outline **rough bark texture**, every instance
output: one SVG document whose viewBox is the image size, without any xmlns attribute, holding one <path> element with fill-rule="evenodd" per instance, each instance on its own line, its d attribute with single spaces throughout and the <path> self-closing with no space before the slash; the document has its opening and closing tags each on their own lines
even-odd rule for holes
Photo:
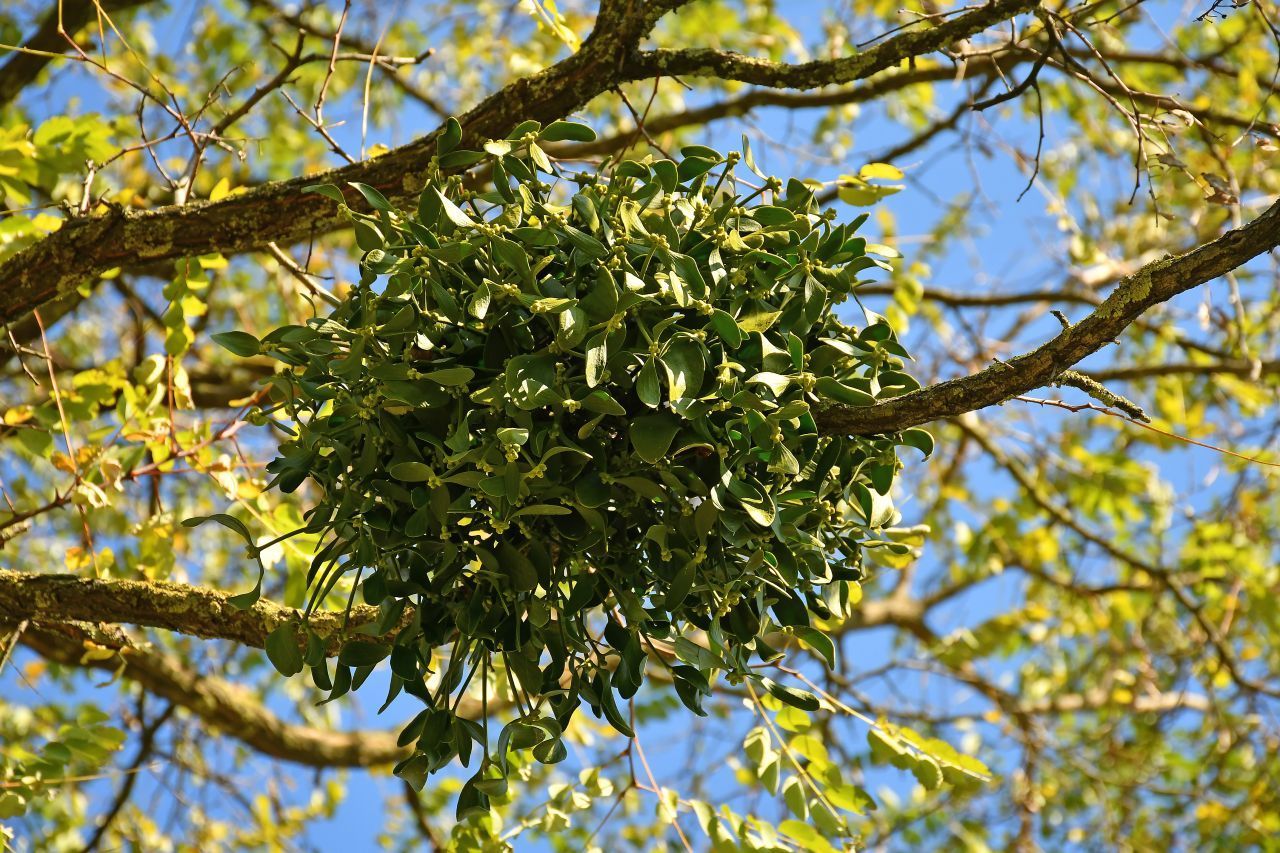
<svg viewBox="0 0 1280 853">
<path fill-rule="evenodd" d="M 974 35 L 1037 7 L 1040 0 L 998 0 L 928 29 L 912 29 L 853 56 L 795 64 L 778 63 L 715 49 L 661 49 L 642 53 L 626 65 L 627 80 L 647 79 L 657 76 L 695 76 L 737 81 L 773 88 L 810 89 L 860 80 L 912 58 L 928 54 Z"/>
<path fill-rule="evenodd" d="M 33 574 L 0 569 L 0 620 L 12 623 L 28 620 L 35 622 L 76 621 L 153 627 L 208 639 L 224 639 L 261 649 L 269 633 L 282 622 L 302 622 L 302 611 L 262 600 L 246 611 L 229 604 L 229 595 L 212 589 L 159 581 L 89 579 L 67 574 Z M 307 622 L 312 630 L 329 641 L 331 653 L 335 653 L 343 637 L 378 619 L 378 608 L 362 605 L 354 607 L 344 631 L 342 613 L 314 613 Z"/>
<path fill-rule="evenodd" d="M 341 732 L 285 722 L 265 707 L 248 689 L 217 677 L 202 675 L 175 656 L 135 646 L 117 632 L 105 632 L 76 624 L 31 624 L 23 630 L 20 642 L 46 659 L 70 666 L 84 666 L 115 673 L 123 665 L 122 676 L 139 684 L 150 693 L 167 700 L 197 716 L 226 735 L 267 756 L 316 767 L 370 767 L 390 764 L 408 755 L 408 750 L 396 745 L 397 733 L 386 731 Z M 120 657 L 101 659 L 85 658 L 86 650 L 94 647 L 115 649 Z M 470 705 L 463 711 L 474 715 L 479 709 Z"/>
<path fill-rule="evenodd" d="M 887 433 L 994 405 L 1052 382 L 1059 374 L 1114 340 L 1147 309 L 1233 270 L 1280 244 L 1280 201 L 1276 202 L 1256 219 L 1182 255 L 1155 260 L 1123 279 L 1097 309 L 1061 334 L 1031 352 L 995 364 L 976 374 L 943 382 L 870 407 L 837 407 L 818 414 L 819 429 L 828 434 L 866 435 Z"/>
</svg>

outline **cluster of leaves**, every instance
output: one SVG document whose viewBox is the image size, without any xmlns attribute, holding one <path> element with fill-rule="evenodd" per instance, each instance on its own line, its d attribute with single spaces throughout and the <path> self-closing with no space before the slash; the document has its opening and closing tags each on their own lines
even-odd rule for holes
<svg viewBox="0 0 1280 853">
<path fill-rule="evenodd" d="M 774 797 L 780 797 L 789 816 L 778 822 L 777 830 L 800 849 L 811 851 L 835 851 L 828 838 L 848 838 L 853 836 L 847 814 L 861 815 L 878 807 L 867 792 L 849 780 L 849 767 L 841 768 L 839 760 L 833 760 L 811 715 L 797 708 L 785 707 L 778 710 L 773 722 L 751 729 L 744 738 L 741 765 L 737 770 L 744 784 L 757 783 Z M 708 826 L 701 813 L 697 815 L 709 837 L 718 842 L 732 841 L 721 825 Z"/>
<path fill-rule="evenodd" d="M 270 401 L 259 414 L 290 434 L 270 468 L 275 486 L 291 492 L 310 479 L 319 490 L 305 529 L 322 540 L 309 575 L 313 609 L 348 575 L 368 603 L 383 608 L 377 634 L 396 630 L 394 642 L 348 641 L 331 669 L 321 643 L 282 625 L 267 650 L 286 674 L 310 666 L 316 683 L 334 698 L 359 685 L 377 663 L 390 657 L 391 698 L 405 690 L 428 706 L 401 734 L 416 750 L 396 771 L 419 786 L 429 773 L 481 746 L 480 770 L 461 792 L 460 812 L 487 810 L 487 794 L 504 792 L 513 749 L 553 763 L 566 755 L 561 733 L 583 701 L 628 737 L 632 726 L 618 703 L 636 695 L 649 661 L 658 661 L 682 701 L 697 714 L 716 674 L 752 681 L 786 703 L 814 710 L 817 698 L 759 675 L 758 666 L 781 658 L 765 637 L 792 634 L 830 658 L 835 646 L 810 622 L 844 615 L 867 547 L 906 550 L 877 533 L 897 517 L 888 497 L 902 444 L 930 453 L 933 441 L 923 430 L 859 439 L 819 435 L 813 412 L 831 405 L 866 405 L 916 389 L 890 325 L 871 312 L 860 330 L 838 321 L 834 308 L 853 293 L 862 271 L 879 266 L 855 228 L 819 211 L 811 187 L 761 175 L 749 156 L 689 145 L 679 161 L 620 162 L 609 174 L 561 174 L 539 143 L 594 138 L 583 124 L 527 122 L 479 151 L 460 150 L 461 127 L 451 120 L 415 213 L 400 212 L 372 187 L 354 184 L 374 213 L 352 213 L 336 185 L 314 187 L 349 211 L 362 255 L 360 284 L 328 315 L 257 338 L 240 331 L 216 337 L 239 356 L 269 355 L 289 366 L 270 381 Z M 484 698 L 509 689 L 516 713 L 491 751 L 486 729 L 456 712 L 456 698 L 477 678 Z M 491 176 L 480 192 L 444 172 L 478 165 Z M 251 541 L 246 527 L 228 516 L 217 517 Z M 734 173 L 744 159 L 758 183 Z"/>
<path fill-rule="evenodd" d="M 73 777 L 96 771 L 104 765 L 121 746 L 125 738 L 124 732 L 106 724 L 109 715 L 94 707 L 86 705 L 80 708 L 74 719 L 58 725 L 56 737 L 48 739 L 38 751 L 27 750 L 16 738 L 0 752 L 0 820 L 20 816 L 37 807 L 41 798 L 52 799 L 62 792 L 67 781 Z M 9 727 L 20 728 L 32 726 L 36 721 L 16 715 Z"/>
<path fill-rule="evenodd" d="M 86 162 L 101 164 L 115 156 L 119 147 L 113 142 L 116 126 L 99 115 L 89 114 L 78 117 L 53 116 L 33 129 L 23 123 L 0 127 L 0 201 L 8 208 L 0 220 L 0 257 L 4 257 L 28 245 L 34 240 L 58 228 L 59 222 L 53 212 L 38 211 L 44 199 L 55 199 L 60 202 L 79 203 L 85 188 L 84 170 Z M 97 187 L 91 179 L 88 185 Z"/>
<path fill-rule="evenodd" d="M 733 760 L 742 784 L 756 783 L 773 796 L 780 797 L 787 813 L 775 829 L 796 848 L 808 851 L 835 851 L 830 839 L 854 838 L 850 816 L 863 816 L 880 808 L 870 794 L 856 782 L 858 774 L 828 750 L 829 737 L 820 716 L 764 698 L 760 709 L 763 715 L 766 703 L 775 713 L 761 725 L 750 730 L 744 739 L 741 764 Z M 911 772 L 924 790 L 932 793 L 947 785 L 959 796 L 975 791 L 992 776 L 988 766 L 943 741 L 882 719 L 878 721 L 862 718 L 867 727 L 868 759 L 871 764 L 888 765 Z M 700 809 L 694 808 L 705 831 L 713 841 L 730 840 L 721 826 L 708 826 Z"/>
</svg>

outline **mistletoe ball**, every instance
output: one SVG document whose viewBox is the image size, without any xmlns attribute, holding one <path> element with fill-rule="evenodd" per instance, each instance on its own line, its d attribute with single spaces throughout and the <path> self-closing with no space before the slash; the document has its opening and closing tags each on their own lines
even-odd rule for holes
<svg viewBox="0 0 1280 853">
<path fill-rule="evenodd" d="M 928 452 L 932 441 L 921 431 L 853 438 L 820 434 L 813 414 L 827 406 L 863 406 L 916 389 L 890 325 L 872 313 L 860 328 L 839 321 L 835 308 L 855 293 L 861 272 L 877 266 L 855 228 L 820 212 L 810 186 L 761 176 L 748 155 L 685 146 L 679 160 L 627 161 L 603 173 L 564 174 L 543 145 L 594 137 L 582 124 L 525 124 L 479 151 L 461 150 L 462 128 L 450 121 L 415 212 L 398 210 L 375 188 L 353 184 L 373 213 L 352 213 L 336 185 L 315 187 L 348 210 L 362 255 L 360 283 L 324 317 L 256 339 L 237 331 L 222 338 L 238 354 L 268 354 L 288 366 L 274 377 L 265 415 L 290 433 L 269 469 L 285 492 L 313 484 L 306 531 L 321 538 L 310 576 L 313 608 L 347 575 L 366 602 L 380 606 L 393 641 L 348 641 L 332 668 L 321 653 L 308 655 L 317 683 L 337 696 L 389 657 L 394 693 L 407 690 L 427 705 L 401 736 L 416 749 L 397 771 L 414 782 L 479 745 L 480 769 L 463 792 L 464 813 L 503 789 L 511 761 L 561 759 L 563 729 L 583 702 L 626 735 L 631 725 L 621 708 L 656 666 L 696 713 L 714 678 L 750 679 L 785 702 L 816 708 L 816 698 L 763 677 L 760 665 L 781 657 L 773 646 L 793 634 L 817 650 L 830 646 L 817 628 L 844 614 L 868 547 L 894 547 L 879 532 L 896 517 L 888 497 L 903 443 Z M 512 718 L 493 745 L 481 725 L 456 715 L 456 695 L 478 684 L 487 699 L 508 696 Z M 463 167 L 488 176 L 481 192 L 451 172 Z"/>
</svg>

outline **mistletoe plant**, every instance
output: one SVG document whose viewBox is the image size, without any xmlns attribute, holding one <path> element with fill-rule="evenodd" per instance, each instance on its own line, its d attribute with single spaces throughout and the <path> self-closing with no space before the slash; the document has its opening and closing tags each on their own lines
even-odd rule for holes
<svg viewBox="0 0 1280 853">
<path fill-rule="evenodd" d="M 449 121 L 416 211 L 399 211 L 371 186 L 352 184 L 374 212 L 352 212 L 336 185 L 316 186 L 350 216 L 362 254 L 360 284 L 325 317 L 277 329 L 260 341 L 241 331 L 219 337 L 237 355 L 269 355 L 288 366 L 271 380 L 271 403 L 260 413 L 289 434 L 269 469 L 284 492 L 312 481 L 316 497 L 304 528 L 321 539 L 310 573 L 309 613 L 348 575 L 365 601 L 382 609 L 377 635 L 347 641 L 331 668 L 322 642 L 283 625 L 268 644 L 273 661 L 288 674 L 310 665 L 315 683 L 334 698 L 359 685 L 379 661 L 390 658 L 391 697 L 408 691 L 427 706 L 401 733 L 414 752 L 395 771 L 416 785 L 457 756 L 467 766 L 478 745 L 479 769 L 460 794 L 459 812 L 483 811 L 523 761 L 557 762 L 567 756 L 562 732 L 583 702 L 625 736 L 633 733 L 622 706 L 655 670 L 696 714 L 715 677 L 749 681 L 784 702 L 815 710 L 818 698 L 763 676 L 790 634 L 830 661 L 834 644 L 814 625 L 845 616 L 868 547 L 904 549 L 879 533 L 897 517 L 887 496 L 899 466 L 897 445 L 932 450 L 924 431 L 855 439 L 819 435 L 813 412 L 830 405 L 865 405 L 915 389 L 891 327 L 874 313 L 862 329 L 839 322 L 834 308 L 854 293 L 862 271 L 877 266 L 855 228 L 819 211 L 811 187 L 760 175 L 749 155 L 683 147 L 680 161 L 622 162 L 606 173 L 563 174 L 541 143 L 595 138 L 582 124 L 526 122 L 480 151 L 459 150 L 461 127 Z M 459 698 L 473 684 L 490 711 L 499 698 L 511 717 L 493 743 L 483 724 L 459 714 Z M 479 166 L 489 177 L 481 191 L 445 172 Z M 734 174 L 743 159 L 756 180 Z"/>
</svg>

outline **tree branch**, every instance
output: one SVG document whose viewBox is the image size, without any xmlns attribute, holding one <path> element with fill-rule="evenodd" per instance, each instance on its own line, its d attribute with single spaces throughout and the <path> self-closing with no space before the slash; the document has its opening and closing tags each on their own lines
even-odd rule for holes
<svg viewBox="0 0 1280 853">
<path fill-rule="evenodd" d="M 0 569 L 0 613 L 5 621 L 62 622 L 86 622 L 133 625 L 163 629 L 206 639 L 223 639 L 262 649 L 268 634 L 283 621 L 302 623 L 302 611 L 262 600 L 246 611 L 229 604 L 229 595 L 207 588 L 160 581 L 90 579 L 66 574 L 33 574 Z M 360 627 L 374 623 L 380 615 L 377 607 L 356 605 L 344 629 L 342 613 L 313 612 L 306 624 L 329 643 L 329 651 L 335 654 L 342 638 Z"/>
<path fill-rule="evenodd" d="M 1253 361 L 1240 359 L 1201 363 L 1193 362 L 1178 362 L 1155 364 L 1122 366 L 1085 372 L 1087 375 L 1100 382 L 1138 380 L 1169 375 L 1200 376 L 1231 375 L 1255 381 L 1262 377 L 1280 374 L 1280 361 L 1274 360 Z"/>
<path fill-rule="evenodd" d="M 189 711 L 217 729 L 263 755 L 315 767 L 366 767 L 388 765 L 408 755 L 408 749 L 396 745 L 397 733 L 387 731 L 338 732 L 284 722 L 264 706 L 247 688 L 216 677 L 202 675 L 174 656 L 135 646 L 117 632 L 111 634 L 72 624 L 50 626 L 32 624 L 23 632 L 20 642 L 45 658 L 63 665 L 94 668 L 115 673 L 120 667 L 119 658 L 86 659 L 85 650 L 95 645 L 116 649 L 125 663 L 122 675 L 155 695 Z M 463 713 L 476 714 L 475 703 L 468 703 Z"/>
<path fill-rule="evenodd" d="M 232 254 L 261 248 L 270 242 L 294 244 L 340 228 L 346 223 L 331 200 L 302 190 L 317 181 L 341 186 L 356 180 L 377 187 L 396 202 L 408 201 L 422 189 L 424 172 L 434 154 L 439 129 L 383 156 L 318 175 L 273 182 L 217 202 L 197 201 L 145 211 L 117 211 L 98 217 L 68 220 L 58 231 L 0 265 L 0 321 L 11 320 L 76 287 L 85 280 L 119 266 L 212 253 Z M 569 114 L 616 83 L 619 77 L 618 64 L 649 31 L 643 24 L 651 15 L 638 15 L 621 23 L 595 29 L 577 53 L 538 73 L 512 82 L 460 117 L 466 145 L 505 135 L 522 120 L 533 119 L 548 123 Z M 363 203 L 352 197 L 352 207 L 364 209 Z"/>
<path fill-rule="evenodd" d="M 1195 621 L 1216 653 L 1218 660 L 1233 682 L 1242 689 L 1273 698 L 1280 698 L 1280 690 L 1271 684 L 1248 677 L 1243 671 L 1225 634 L 1204 612 L 1204 607 L 1196 603 L 1184 588 L 1175 571 L 1125 550 L 1110 538 L 1092 530 L 1080 522 L 1065 508 L 1053 500 L 1044 490 L 1038 480 L 1001 449 L 988 434 L 977 426 L 978 421 L 975 415 L 967 414 L 953 421 L 1015 480 L 1029 498 L 1056 522 L 1102 550 L 1107 555 L 1148 576 L 1170 593 L 1176 601 Z"/>
<path fill-rule="evenodd" d="M 1153 261 L 1122 280 L 1096 310 L 1032 352 L 996 364 L 976 374 L 942 382 L 869 407 L 836 407 L 818 414 L 819 429 L 826 434 L 866 435 L 888 433 L 991 406 L 1050 383 L 1060 374 L 1116 338 L 1146 310 L 1239 267 L 1280 244 L 1280 201 L 1276 201 L 1256 219 L 1184 254 Z"/>
<path fill-rule="evenodd" d="M 216 202 L 198 201 L 146 211 L 114 212 L 104 216 L 70 220 L 58 231 L 0 264 L 0 321 L 13 320 L 106 271 L 117 267 L 213 253 L 232 254 L 263 248 L 267 243 L 294 244 L 340 228 L 346 223 L 330 200 L 301 190 L 317 181 L 344 186 L 353 180 L 371 184 L 397 203 L 413 199 L 423 186 L 423 174 L 433 155 L 439 129 L 380 157 L 318 175 L 270 183 Z M 784 65 L 715 50 L 638 52 L 638 45 L 661 15 L 682 4 L 681 0 L 655 0 L 649 3 L 607 3 L 596 27 L 577 53 L 533 75 L 512 82 L 460 117 L 466 145 L 504 136 L 521 121 L 532 119 L 546 123 L 564 117 L 620 83 L 660 75 L 723 75 L 764 85 L 807 88 L 862 80 L 912 57 L 935 51 L 1036 6 L 1038 0 L 1001 0 L 956 17 L 935 28 L 905 32 L 852 57 L 795 65 Z M 364 201 L 353 197 L 350 205 L 364 210 Z"/>
<path fill-rule="evenodd" d="M 716 49 L 661 49 L 642 53 L 627 63 L 624 70 L 627 82 L 657 76 L 685 76 L 712 77 L 773 88 L 811 89 L 863 79 L 912 58 L 940 50 L 1037 7 L 1041 0 L 998 0 L 929 28 L 908 31 L 853 56 L 794 64 L 779 63 Z"/>
</svg>

